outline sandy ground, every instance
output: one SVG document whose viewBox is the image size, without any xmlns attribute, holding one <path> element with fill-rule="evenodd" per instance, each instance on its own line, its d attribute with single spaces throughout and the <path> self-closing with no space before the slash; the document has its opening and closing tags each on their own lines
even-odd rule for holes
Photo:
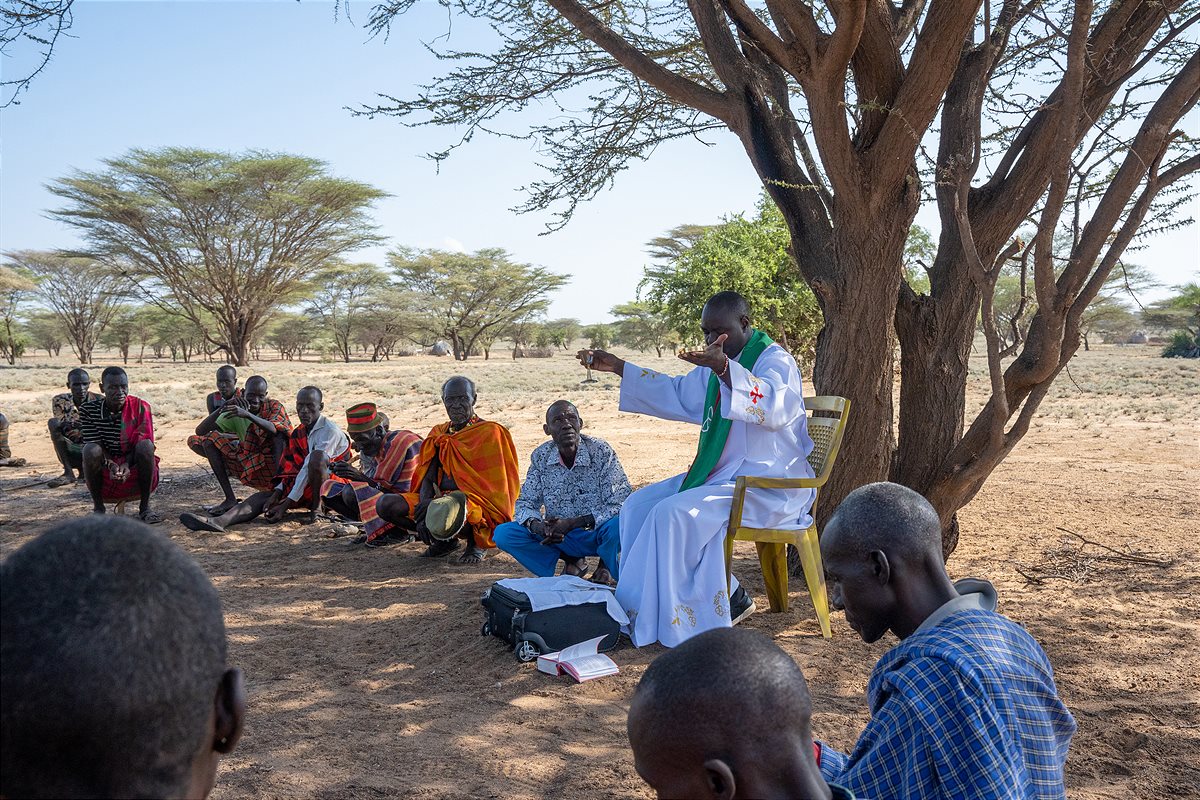
<svg viewBox="0 0 1200 800">
<path fill-rule="evenodd" d="M 416 546 L 369 551 L 326 536 L 330 525 L 250 524 L 226 535 L 189 533 L 173 518 L 217 499 L 214 480 L 183 442 L 200 413 L 215 364 L 130 366 L 132 392 L 154 402 L 164 472 L 155 507 L 172 519 L 158 528 L 191 552 L 211 575 L 224 600 L 233 662 L 245 669 L 252 697 L 246 733 L 236 752 L 223 762 L 214 797 L 650 797 L 632 767 L 624 731 L 627 706 L 637 681 L 660 647 L 615 650 L 622 674 L 579 686 L 520 665 L 498 640 L 480 636 L 480 594 L 493 580 L 522 573 L 509 556 L 493 555 L 477 568 L 418 559 Z M 953 577 L 984 576 L 998 585 L 1002 611 L 1028 628 L 1050 654 L 1062 695 L 1080 723 L 1067 768 L 1069 794 L 1078 798 L 1200 797 L 1200 575 L 1197 570 L 1200 506 L 1196 501 L 1200 365 L 1156 359 L 1152 350 L 1081 353 L 1028 436 L 962 515 L 963 537 L 949 565 Z M 422 431 L 441 419 L 434 391 L 444 377 L 460 369 L 479 380 L 481 414 L 510 425 L 522 458 L 543 439 L 540 416 L 548 401 L 561 395 L 577 400 L 590 431 L 614 444 L 635 486 L 684 470 L 695 449 L 694 429 L 618 413 L 612 378 L 583 387 L 583 371 L 563 355 L 546 361 L 474 360 L 464 365 L 420 356 L 386 364 L 258 364 L 280 399 L 310 380 L 327 388 L 327 408 L 334 414 L 356 400 L 378 398 L 394 423 Z M 12 445 L 30 467 L 0 472 L 0 546 L 6 555 L 51 522 L 88 509 L 85 489 L 31 485 L 56 473 L 43 422 L 68 362 L 0 370 L 0 407 L 14 419 Z M 770 635 L 804 667 L 814 696 L 816 734 L 836 746 L 850 748 L 866 719 L 864 692 L 870 668 L 894 640 L 865 645 L 834 615 L 834 640 L 822 640 L 806 594 L 795 584 L 790 614 L 757 614 L 745 624 Z M 1166 567 L 1104 559 L 1101 548 L 1074 549 L 1062 528 L 1119 548 L 1128 545 L 1171 563 Z M 739 546 L 734 569 L 765 606 L 752 546 Z"/>
</svg>

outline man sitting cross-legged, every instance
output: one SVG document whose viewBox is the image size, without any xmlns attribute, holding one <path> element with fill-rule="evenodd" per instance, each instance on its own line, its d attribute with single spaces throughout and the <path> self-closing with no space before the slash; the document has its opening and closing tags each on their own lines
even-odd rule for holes
<svg viewBox="0 0 1200 800">
<path fill-rule="evenodd" d="M 420 436 L 408 430 L 388 431 L 385 416 L 378 411 L 376 403 L 364 402 L 347 409 L 347 429 L 354 449 L 362 455 L 362 468 L 356 468 L 348 461 L 336 461 L 328 464 L 332 475 L 321 488 L 326 507 L 345 516 L 365 523 L 365 531 L 355 542 L 374 547 L 393 542 L 413 541 L 415 537 L 409 532 L 395 533 L 395 526 L 382 517 L 382 512 L 404 501 L 397 495 L 408 491 L 423 441 Z"/>
<path fill-rule="evenodd" d="M 792 659 L 763 634 L 743 629 L 719 628 L 699 634 L 652 661 L 636 689 L 628 716 L 627 731 L 639 775 L 663 798 L 710 798 L 716 800 L 789 798 L 793 800 L 854 800 L 848 790 L 826 784 L 816 761 L 810 725 L 812 706 L 804 675 Z"/>
<path fill-rule="evenodd" d="M 467 539 L 467 548 L 458 563 L 479 563 L 484 558 L 484 549 L 494 547 L 492 533 L 495 527 L 511 520 L 520 484 L 515 448 L 508 430 L 497 422 L 482 420 L 474 413 L 477 395 L 474 383 L 464 376 L 453 376 L 442 386 L 442 400 L 450 421 L 435 426 L 423 442 L 410 491 L 398 496 L 404 502 L 379 511 L 384 519 L 402 527 L 413 526 L 429 546 L 422 556 L 435 558 L 457 550 L 457 538 Z M 451 517 L 460 521 L 455 538 L 437 539 L 431 532 L 425 517 L 434 503 L 438 505 L 438 518 Z M 457 504 L 457 513 L 442 511 Z"/>
<path fill-rule="evenodd" d="M 825 776 L 866 797 L 913 799 L 1064 798 L 1063 768 L 1076 723 L 1059 698 L 1048 659 L 1040 646 L 1023 628 L 995 612 L 996 591 L 987 581 L 961 580 L 952 584 L 944 568 L 939 514 L 920 494 L 898 484 L 876 483 L 859 488 L 846 497 L 824 529 L 820 545 L 833 608 L 844 610 L 848 624 L 867 642 L 877 641 L 890 629 L 901 641 L 874 666 L 867 688 L 871 719 L 849 757 L 822 745 L 821 766 Z"/>
<path fill-rule="evenodd" d="M 552 439 L 533 450 L 526 478 L 517 500 L 513 521 L 499 526 L 494 531 L 495 546 L 511 555 L 536 576 L 553 576 L 559 558 L 565 561 L 564 573 L 581 576 L 586 572 L 586 556 L 600 555 L 600 563 L 590 580 L 607 584 L 612 578 L 608 569 L 617 570 L 620 541 L 617 514 L 631 491 L 627 477 L 613 449 L 603 440 L 580 434 L 583 422 L 576 407 L 567 400 L 558 400 L 547 409 L 544 430 Z"/>
<path fill-rule="evenodd" d="M 82 475 L 82 463 L 83 441 L 78 409 L 85 402 L 100 399 L 100 395 L 90 392 L 90 377 L 87 371 L 81 368 L 75 368 L 68 373 L 66 385 L 69 391 L 52 397 L 52 417 L 47 423 L 55 453 L 64 470 L 63 474 L 48 482 L 47 487 L 55 488 L 76 483 L 75 469 Z"/>
<path fill-rule="evenodd" d="M 273 487 L 292 426 L 283 403 L 268 396 L 268 383 L 262 376 L 253 376 L 247 381 L 244 394 L 219 407 L 197 426 L 195 435 L 188 437 L 187 444 L 192 451 L 207 458 L 214 475 L 224 494 L 224 502 L 207 510 L 209 517 L 223 514 L 238 503 L 231 485 L 231 477 L 259 491 L 268 491 Z M 231 430 L 230 419 L 248 423 L 249 427 L 241 438 Z"/>
<path fill-rule="evenodd" d="M 159 479 L 159 458 L 155 453 L 152 411 L 148 402 L 129 394 L 128 376 L 121 367 L 105 368 L 101 377 L 101 397 L 84 403 L 78 408 L 84 446 L 82 456 L 83 475 L 92 498 L 95 513 L 105 514 L 105 503 L 120 503 L 137 497 L 139 501 L 138 519 L 151 524 L 161 522 L 163 518 L 150 509 L 150 496 L 157 487 Z"/>
<path fill-rule="evenodd" d="M 242 731 L 247 699 L 241 671 L 228 665 L 226 636 L 220 600 L 206 573 L 181 548 L 132 519 L 91 517 L 66 522 L 23 545 L 0 566 L 0 730 L 0 796 L 8 798 L 205 798 L 213 787 L 219 759 L 234 750 Z"/>
<path fill-rule="evenodd" d="M 301 388 L 296 397 L 296 415 L 301 424 L 292 429 L 282 460 L 278 481 L 274 490 L 257 492 L 220 515 L 208 517 L 188 512 L 180 516 L 181 523 L 191 530 L 222 532 L 229 526 L 250 521 L 263 514 L 269 522 L 281 522 L 291 508 L 305 506 L 308 511 L 299 518 L 301 522 L 307 524 L 314 522 L 321 499 L 321 488 L 328 475 L 328 466 L 331 461 L 345 460 L 350 456 L 349 439 L 332 420 L 322 414 L 323 402 L 321 390 L 314 386 Z"/>
</svg>

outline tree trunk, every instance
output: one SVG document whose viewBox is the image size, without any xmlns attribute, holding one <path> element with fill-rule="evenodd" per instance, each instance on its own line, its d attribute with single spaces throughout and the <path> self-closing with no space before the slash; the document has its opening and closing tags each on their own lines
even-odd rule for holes
<svg viewBox="0 0 1200 800">
<path fill-rule="evenodd" d="M 825 324 L 818 337 L 813 376 L 817 394 L 846 396 L 852 403 L 837 465 L 822 492 L 815 517 L 822 528 L 838 504 L 850 491 L 864 484 L 886 479 L 894 445 L 893 428 L 893 318 L 899 284 L 903 241 L 886 243 L 876 238 L 879 229 L 856 236 L 852 229 L 839 228 L 834 243 L 834 256 L 840 266 L 837 286 L 827 286 L 822 301 Z M 894 270 L 880 269 L 879 264 L 894 263 Z"/>
</svg>

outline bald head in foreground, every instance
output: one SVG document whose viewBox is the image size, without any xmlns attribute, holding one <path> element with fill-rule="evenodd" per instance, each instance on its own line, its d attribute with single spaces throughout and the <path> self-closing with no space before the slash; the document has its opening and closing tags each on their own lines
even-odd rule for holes
<svg viewBox="0 0 1200 800">
<path fill-rule="evenodd" d="M 779 798 L 843 800 L 853 795 L 825 783 L 816 761 L 810 727 L 812 705 L 804 675 L 792 659 L 763 634 L 740 628 L 717 628 L 698 635 L 658 657 L 647 670 L 637 688 L 630 708 L 627 729 L 638 773 L 662 798 Z"/>
<path fill-rule="evenodd" d="M 1058 696 L 1049 659 L 1035 640 L 1020 626 L 996 612 L 996 591 L 988 581 L 967 579 L 951 582 L 942 559 L 940 518 L 922 495 L 894 483 L 873 483 L 855 490 L 840 504 L 821 535 L 821 550 L 833 609 L 844 610 L 848 624 L 867 642 L 877 641 L 890 631 L 901 641 L 878 661 L 867 684 L 871 719 L 849 757 L 822 745 L 820 759 L 822 774 L 866 798 L 1018 798 L 1034 800 L 1065 797 L 1063 770 L 1075 721 Z"/>
<path fill-rule="evenodd" d="M 23 546 L 0 566 L 3 603 L 0 612 L 0 795 L 9 798 L 123 797 L 205 797 L 212 788 L 220 756 L 233 750 L 242 732 L 246 697 L 241 671 L 226 665 L 226 639 L 219 596 L 204 572 L 181 548 L 132 519 L 109 516 L 78 519 L 61 525 Z"/>
</svg>

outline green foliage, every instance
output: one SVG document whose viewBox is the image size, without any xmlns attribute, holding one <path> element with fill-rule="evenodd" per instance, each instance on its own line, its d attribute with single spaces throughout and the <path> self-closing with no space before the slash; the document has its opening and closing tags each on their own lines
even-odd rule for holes
<svg viewBox="0 0 1200 800">
<path fill-rule="evenodd" d="M 815 348 L 815 338 L 822 326 L 821 312 L 814 296 L 802 279 L 789 251 L 790 235 L 782 216 L 772 201 L 764 194 L 758 205 L 757 215 L 749 219 L 739 215 L 699 233 L 695 241 L 664 265 L 648 267 L 642 284 L 650 307 L 657 310 L 681 343 L 699 342 L 699 316 L 704 303 L 712 294 L 724 290 L 739 291 L 751 302 L 753 322 L 802 359 L 810 359 Z"/>
<path fill-rule="evenodd" d="M 930 290 L 928 271 L 932 266 L 937 253 L 937 245 L 930 231 L 920 225 L 912 224 L 904 247 L 903 260 L 906 281 L 916 294 L 928 294 Z"/>
<path fill-rule="evenodd" d="M 137 286 L 146 300 L 181 314 L 203 328 L 205 338 L 239 364 L 247 363 L 249 347 L 274 311 L 298 298 L 308 278 L 346 253 L 381 241 L 368 214 L 369 205 L 387 194 L 371 186 L 330 176 L 325 163 L 312 158 L 254 151 L 236 154 L 181 148 L 133 150 L 122 157 L 106 160 L 103 171 L 77 172 L 51 183 L 49 190 L 67 202 L 51 215 L 83 233 L 89 255 L 103 262 Z"/>
<path fill-rule="evenodd" d="M 604 324 L 594 324 L 584 328 L 581 335 L 589 342 L 588 347 L 592 349 L 607 349 L 612 344 L 612 330 L 611 326 Z"/>
<path fill-rule="evenodd" d="M 663 348 L 671 348 L 678 344 L 679 338 L 664 316 L 650 304 L 645 302 L 629 302 L 615 307 L 610 311 L 617 319 L 614 339 L 616 343 L 643 352 L 653 348 L 661 358 Z"/>
<path fill-rule="evenodd" d="M 41 310 L 27 315 L 24 321 L 24 328 L 27 334 L 31 348 L 45 350 L 48 355 L 59 355 L 66 340 L 66 336 L 59 319 L 52 312 Z"/>
<path fill-rule="evenodd" d="M 494 341 L 513 325 L 541 316 L 548 309 L 550 295 L 566 283 L 570 276 L 553 273 L 542 267 L 514 262 L 505 250 L 497 248 L 486 248 L 470 254 L 431 249 L 400 248 L 389 253 L 388 260 L 401 282 L 416 295 L 418 306 L 426 310 L 430 333 L 450 340 L 456 360 L 464 360 L 479 348 Z"/>
<path fill-rule="evenodd" d="M 0 266 L 0 355 L 10 364 L 14 364 L 17 358 L 22 356 L 29 340 L 19 320 L 20 309 L 36 289 L 36 284 L 31 274 L 22 268 Z"/>
<path fill-rule="evenodd" d="M 1147 324 L 1173 331 L 1171 341 L 1162 353 L 1164 357 L 1200 358 L 1200 283 L 1190 282 L 1181 286 L 1174 287 L 1176 291 L 1175 295 L 1157 303 L 1143 315 Z"/>
<path fill-rule="evenodd" d="M 336 356 L 345 362 L 350 362 L 352 344 L 359 338 L 361 325 L 367 321 L 369 312 L 373 310 L 390 286 L 389 276 L 377 265 L 366 263 L 354 264 L 336 263 L 321 269 L 311 281 L 312 293 L 306 304 L 306 311 L 313 321 L 331 336 Z"/>
</svg>

